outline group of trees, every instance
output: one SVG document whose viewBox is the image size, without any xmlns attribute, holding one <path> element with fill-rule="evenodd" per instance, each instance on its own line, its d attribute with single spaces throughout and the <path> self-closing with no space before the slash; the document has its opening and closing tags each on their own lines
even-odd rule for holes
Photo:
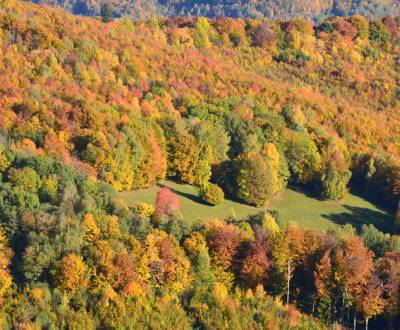
<svg viewBox="0 0 400 330">
<path fill-rule="evenodd" d="M 0 270 L 1 317 L 5 328 L 157 328 L 160 324 L 184 328 L 324 328 L 312 316 L 326 323 L 339 323 L 349 327 L 356 320 L 366 323 L 376 316 L 378 322 L 398 320 L 399 258 L 399 237 L 381 233 L 370 227 L 361 229 L 360 238 L 349 228 L 323 233 L 282 225 L 275 213 L 189 226 L 179 213 L 179 198 L 167 189 L 160 190 L 155 207 L 143 203 L 130 210 L 114 192 L 152 186 L 165 177 L 197 186 L 200 198 L 213 206 L 223 201 L 224 195 L 260 207 L 289 183 L 308 186 L 325 199 L 340 199 L 346 194 L 350 179 L 366 192 L 382 198 L 395 208 L 400 199 L 399 88 L 398 62 L 400 21 L 390 17 L 372 22 L 362 17 L 330 18 L 317 25 L 301 18 L 288 21 L 176 18 L 142 21 L 98 19 L 70 16 L 63 12 L 13 0 L 7 0 L 0 9 Z"/>
<path fill-rule="evenodd" d="M 218 329 L 271 327 L 301 329 L 324 329 L 330 324 L 349 326 L 368 323 L 373 318 L 375 326 L 389 324 L 394 327 L 399 317 L 400 261 L 400 241 L 398 236 L 382 233 L 371 225 L 363 227 L 358 237 L 351 225 L 323 232 L 302 229 L 293 224 L 283 223 L 276 212 L 264 211 L 244 219 L 233 218 L 189 225 L 191 219 L 183 219 L 179 212 L 179 198 L 168 188 L 161 188 L 154 206 L 142 203 L 130 209 L 119 199 L 111 186 L 72 170 L 59 162 L 45 156 L 32 156 L 23 151 L 3 148 L 0 189 L 0 320 L 3 328 L 47 328 L 60 327 L 94 329 L 99 328 L 191 328 Z"/>
<path fill-rule="evenodd" d="M 252 20 L 173 18 L 134 23 L 126 19 L 103 23 L 96 19 L 73 18 L 58 12 L 27 4 L 9 2 L 1 11 L 1 92 L 2 98 L 0 127 L 11 143 L 36 155 L 47 154 L 98 177 L 119 191 L 151 186 L 167 176 L 197 186 L 202 199 L 213 206 L 220 203 L 225 195 L 253 205 L 263 205 L 289 182 L 309 186 L 323 198 L 336 200 L 345 196 L 351 177 L 395 206 L 398 201 L 397 185 L 399 169 L 396 120 L 398 116 L 394 109 L 398 106 L 396 55 L 399 21 L 389 17 L 372 23 L 361 17 L 327 19 L 316 27 L 302 18 L 280 23 Z M 35 14 L 36 24 L 16 10 L 21 6 Z M 59 31 L 52 20 L 62 14 L 64 30 Z M 103 7 L 103 21 L 110 21 L 110 10 Z M 374 164 L 366 173 L 364 162 L 368 159 Z M 286 77 L 289 87 L 275 77 Z M 382 128 L 387 119 L 394 124 Z M 356 101 L 344 103 L 343 99 Z"/>
<path fill-rule="evenodd" d="M 316 19 L 326 16 L 333 15 L 337 15 L 342 16 L 360 14 L 372 17 L 381 17 L 387 15 L 400 15 L 400 9 L 398 3 L 394 0 L 384 1 L 372 0 L 362 1 L 336 0 L 325 2 L 314 0 L 288 0 L 283 2 L 279 0 L 265 1 L 222 1 L 200 0 L 192 1 L 182 0 L 176 1 L 142 0 L 115 2 L 106 0 L 119 16 L 123 16 L 128 15 L 135 18 L 147 18 L 158 15 L 171 16 L 188 16 L 227 17 L 245 17 L 258 18 L 262 17 L 273 18 L 287 18 L 295 16 L 304 16 Z M 76 14 L 91 15 L 97 15 L 101 6 L 106 1 L 80 1 L 74 0 L 64 1 L 34 0 L 32 1 L 60 7 L 70 11 Z"/>
</svg>

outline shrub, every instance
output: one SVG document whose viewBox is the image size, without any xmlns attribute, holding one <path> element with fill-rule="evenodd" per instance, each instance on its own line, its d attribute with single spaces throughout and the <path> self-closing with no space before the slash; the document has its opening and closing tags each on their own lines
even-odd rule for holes
<svg viewBox="0 0 400 330">
<path fill-rule="evenodd" d="M 213 184 L 210 184 L 205 187 L 199 189 L 199 195 L 202 200 L 207 203 L 214 206 L 222 203 L 224 199 L 224 193 L 222 189 L 217 185 Z"/>
</svg>

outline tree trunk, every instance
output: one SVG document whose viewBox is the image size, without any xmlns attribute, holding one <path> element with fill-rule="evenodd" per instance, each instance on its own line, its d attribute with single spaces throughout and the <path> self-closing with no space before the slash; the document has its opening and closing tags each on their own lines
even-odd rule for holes
<svg viewBox="0 0 400 330">
<path fill-rule="evenodd" d="M 345 298 L 343 293 L 342 298 L 342 305 L 341 318 L 341 322 L 342 326 L 344 324 L 345 310 Z"/>
<path fill-rule="evenodd" d="M 313 298 L 312 311 L 312 315 L 314 315 L 315 311 L 315 304 L 316 296 L 314 292 L 313 294 Z"/>
<path fill-rule="evenodd" d="M 290 258 L 288 259 L 287 272 L 287 296 L 286 303 L 289 304 L 290 300 L 289 293 L 290 295 L 290 274 L 291 270 L 290 263 Z"/>
<path fill-rule="evenodd" d="M 353 326 L 353 330 L 356 330 L 357 316 L 356 311 L 354 311 Z"/>
<path fill-rule="evenodd" d="M 365 330 L 368 330 L 368 324 L 369 318 L 366 318 Z"/>
<path fill-rule="evenodd" d="M 393 324 L 393 321 L 391 317 L 389 317 L 387 321 L 388 325 L 388 330 L 394 330 L 395 328 Z"/>
</svg>

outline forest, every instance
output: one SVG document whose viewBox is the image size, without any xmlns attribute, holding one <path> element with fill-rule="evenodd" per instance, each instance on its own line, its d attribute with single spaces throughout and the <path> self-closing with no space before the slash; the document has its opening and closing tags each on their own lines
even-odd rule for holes
<svg viewBox="0 0 400 330">
<path fill-rule="evenodd" d="M 307 329 L 350 328 L 397 329 L 400 323 L 400 209 L 400 74 L 399 69 L 400 19 L 389 16 L 371 21 L 363 16 L 331 17 L 317 23 L 301 18 L 284 20 L 182 17 L 139 20 L 73 16 L 61 10 L 13 0 L 5 0 L 0 7 L 0 322 L 3 329 Z M 310 189 L 322 200 L 340 201 L 353 186 L 384 204 L 396 216 L 390 232 L 382 232 L 369 224 L 357 230 L 349 225 L 325 231 L 307 229 L 282 221 L 278 213 L 268 208 L 269 200 L 289 185 Z M 118 196 L 118 192 L 154 186 L 163 178 L 196 186 L 199 198 L 207 205 L 218 205 L 225 197 L 261 208 L 259 213 L 242 218 L 231 217 L 187 224 L 180 212 L 179 197 L 167 187 L 160 190 L 154 205 L 142 203 L 130 208 Z"/>
<path fill-rule="evenodd" d="M 76 14 L 90 16 L 99 15 L 103 4 L 108 4 L 114 17 L 120 17 L 127 16 L 142 19 L 157 16 L 203 16 L 213 18 L 217 17 L 250 18 L 267 18 L 271 19 L 296 17 L 301 16 L 311 18 L 318 21 L 329 16 L 341 16 L 362 15 L 372 18 L 380 18 L 388 15 L 395 16 L 400 16 L 400 5 L 397 0 L 323 0 L 260 0 L 256 1 L 248 0 L 224 0 L 220 1 L 210 0 L 112 0 L 103 1 L 94 0 L 31 0 L 32 2 L 50 5 L 62 8 Z"/>
</svg>

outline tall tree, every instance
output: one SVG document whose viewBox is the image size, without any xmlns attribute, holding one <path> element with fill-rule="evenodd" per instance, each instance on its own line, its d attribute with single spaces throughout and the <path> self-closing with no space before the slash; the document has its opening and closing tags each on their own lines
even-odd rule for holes
<svg viewBox="0 0 400 330">
<path fill-rule="evenodd" d="M 109 5 L 107 2 L 104 2 L 101 6 L 100 14 L 103 22 L 106 23 L 110 22 L 111 21 L 113 16 Z"/>
</svg>

